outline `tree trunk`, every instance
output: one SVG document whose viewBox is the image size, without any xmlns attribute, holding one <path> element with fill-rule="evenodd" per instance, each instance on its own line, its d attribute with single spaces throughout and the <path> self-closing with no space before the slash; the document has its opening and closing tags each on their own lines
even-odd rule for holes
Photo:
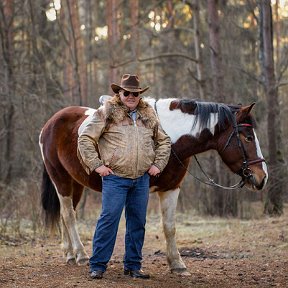
<svg viewBox="0 0 288 288">
<path fill-rule="evenodd" d="M 131 21 L 132 30 L 131 41 L 131 48 L 133 57 L 135 60 L 131 65 L 132 72 L 136 74 L 139 74 L 138 63 L 137 59 L 138 60 L 140 52 L 139 37 L 139 31 L 138 27 L 139 17 L 139 1 L 137 0 L 130 0 Z"/>
<path fill-rule="evenodd" d="M 92 14 L 93 16 L 94 6 L 91 0 L 85 0 L 84 5 L 86 13 L 85 14 L 85 24 L 86 36 L 84 39 L 84 43 L 86 59 L 87 67 L 87 100 L 86 98 L 87 103 L 85 105 L 89 106 L 88 99 L 88 95 L 93 95 L 93 85 L 94 81 L 93 72 L 93 44 L 92 46 L 93 40 L 93 19 Z M 97 20 L 97 16 L 94 15 L 94 19 L 95 17 Z M 96 74 L 96 70 L 95 72 L 94 76 Z"/>
<path fill-rule="evenodd" d="M 14 76 L 14 61 L 13 30 L 14 8 L 14 1 L 5 0 L 0 5 L 1 12 L 0 21 L 0 39 L 1 41 L 4 64 L 2 68 L 3 70 L 3 75 L 4 83 L 1 89 L 1 94 L 6 95 L 2 102 L 4 112 L 1 117 L 4 125 L 3 132 L 7 136 L 1 139 L 1 149 L 2 159 L 0 167 L 0 180 L 7 184 L 11 183 L 12 177 L 12 171 L 15 140 L 15 106 L 14 101 L 16 85 L 16 80 Z"/>
<path fill-rule="evenodd" d="M 208 0 L 208 19 L 209 33 L 210 53 L 211 57 L 210 58 L 212 74 L 213 92 L 215 96 L 215 100 L 221 102 L 225 102 L 223 86 L 224 86 L 224 79 L 222 65 L 222 59 L 220 41 L 220 26 L 218 12 L 218 0 Z"/>
<path fill-rule="evenodd" d="M 67 5 L 65 5 L 65 1 L 62 1 L 62 3 L 60 13 L 59 29 L 60 29 L 62 33 L 61 33 L 64 39 L 65 46 L 63 54 L 63 91 L 65 99 L 69 99 L 68 101 L 73 104 L 73 92 L 72 87 L 74 86 L 73 67 L 72 69 L 71 56 L 72 52 L 70 43 L 69 38 L 69 33 L 67 27 L 69 26 L 68 22 L 68 18 Z"/>
<path fill-rule="evenodd" d="M 219 9 L 217 0 L 208 0 L 208 19 L 209 33 L 210 53 L 210 57 L 212 80 L 213 93 L 216 102 L 225 102 L 224 85 L 224 79 L 222 65 L 222 60 L 220 40 L 220 24 L 219 20 L 218 9 Z M 213 206 L 211 207 L 212 215 L 225 216 L 229 215 L 236 216 L 238 208 L 237 205 L 237 194 L 233 191 L 226 191 L 220 188 L 216 187 L 210 192 L 211 201 L 210 202 Z M 227 170 L 223 170 L 223 164 L 218 155 L 212 154 L 211 164 L 213 161 L 215 166 L 211 168 L 211 172 L 215 174 L 216 170 L 215 180 L 222 185 L 227 186 L 229 182 L 228 180 L 229 178 Z"/>
<path fill-rule="evenodd" d="M 204 82 L 203 77 L 203 62 L 201 50 L 201 43 L 200 30 L 199 26 L 200 26 L 199 5 L 199 0 L 194 0 L 193 9 L 194 14 L 193 15 L 194 35 L 194 40 L 195 54 L 197 62 L 196 66 L 197 68 L 197 81 L 199 90 L 200 98 L 200 99 L 204 100 L 205 94 Z"/>
<path fill-rule="evenodd" d="M 280 28 L 279 11 L 279 0 L 276 0 L 275 5 L 275 27 L 276 41 L 276 65 L 277 69 L 279 67 L 280 59 L 280 43 L 281 39 Z M 276 71 L 277 73 L 277 70 Z"/>
<path fill-rule="evenodd" d="M 260 1 L 260 32 L 261 30 L 260 38 L 263 44 L 259 46 L 264 49 L 260 52 L 261 54 L 263 74 L 265 83 L 265 92 L 267 100 L 268 112 L 267 118 L 268 128 L 268 141 L 269 163 L 269 168 L 270 172 L 267 199 L 265 205 L 264 212 L 271 215 L 281 215 L 283 212 L 283 186 L 282 182 L 284 169 L 282 168 L 284 162 L 283 155 L 282 139 L 281 138 L 280 112 L 278 98 L 278 90 L 276 85 L 274 64 L 273 51 L 273 33 L 272 10 L 270 1 Z"/>
<path fill-rule="evenodd" d="M 74 86 L 73 88 L 72 86 L 74 102 L 80 105 L 87 105 L 87 72 L 84 57 L 83 41 L 81 35 L 80 29 L 79 12 L 78 2 L 75 0 L 67 0 L 68 16 L 70 27 L 69 35 L 71 48 L 71 59 L 73 64 Z"/>
<path fill-rule="evenodd" d="M 162 87 L 160 91 L 160 95 L 170 95 L 167 97 L 172 97 L 179 96 L 180 85 L 179 81 L 175 81 L 175 67 L 179 67 L 182 60 L 175 57 L 169 59 L 165 59 L 161 61 L 161 70 L 162 68 L 161 75 L 165 80 L 166 84 Z M 179 32 L 175 27 L 175 3 L 170 0 L 165 2 L 168 18 L 167 16 L 168 20 L 166 29 L 171 30 L 171 32 L 166 36 L 166 40 L 163 44 L 163 53 L 169 53 L 178 47 L 177 44 L 179 41 Z M 159 22 L 163 21 L 161 15 Z"/>
<path fill-rule="evenodd" d="M 112 83 L 118 83 L 119 81 L 118 77 L 117 68 L 114 67 L 114 59 L 120 55 L 116 55 L 115 51 L 117 47 L 119 39 L 118 25 L 117 20 L 117 10 L 118 0 L 107 0 L 107 16 L 108 36 L 108 40 L 110 55 L 110 61 L 109 78 L 109 82 Z"/>
</svg>

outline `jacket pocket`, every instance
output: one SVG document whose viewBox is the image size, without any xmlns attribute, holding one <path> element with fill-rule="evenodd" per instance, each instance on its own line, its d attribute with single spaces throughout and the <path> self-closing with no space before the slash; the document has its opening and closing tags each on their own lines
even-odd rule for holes
<svg viewBox="0 0 288 288">
<path fill-rule="evenodd" d="M 106 161 L 105 159 L 105 164 L 106 166 L 112 168 L 110 167 L 114 164 L 112 163 L 115 162 L 115 158 L 117 150 L 117 148 L 116 146 L 113 150 L 111 155 L 110 158 L 109 157 Z"/>
</svg>

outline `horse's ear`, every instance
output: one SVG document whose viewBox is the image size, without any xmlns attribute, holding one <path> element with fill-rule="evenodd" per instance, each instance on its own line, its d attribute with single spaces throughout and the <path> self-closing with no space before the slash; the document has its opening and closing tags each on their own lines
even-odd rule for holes
<svg viewBox="0 0 288 288">
<path fill-rule="evenodd" d="M 243 115 L 247 116 L 249 114 L 256 103 L 257 102 L 253 102 L 251 105 L 243 107 L 241 110 L 242 110 Z"/>
</svg>

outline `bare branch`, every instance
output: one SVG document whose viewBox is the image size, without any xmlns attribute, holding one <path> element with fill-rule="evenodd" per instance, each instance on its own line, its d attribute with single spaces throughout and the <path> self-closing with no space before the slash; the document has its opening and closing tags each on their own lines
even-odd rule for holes
<svg viewBox="0 0 288 288">
<path fill-rule="evenodd" d="M 277 84 L 276 87 L 278 88 L 288 85 L 288 80 L 284 81 L 282 81 Z"/>
<path fill-rule="evenodd" d="M 132 63 L 136 61 L 135 59 L 131 59 L 133 60 L 128 60 L 121 63 L 116 64 L 112 64 L 111 63 L 110 68 L 116 68 L 127 65 L 128 64 Z"/>
<path fill-rule="evenodd" d="M 258 77 L 242 68 L 242 67 L 234 65 L 229 65 L 230 67 L 238 70 L 242 73 L 246 75 L 250 78 L 257 82 L 258 84 L 263 85 L 264 85 L 264 82 L 259 78 Z"/>
<path fill-rule="evenodd" d="M 203 82 L 203 80 L 199 80 L 194 74 L 192 70 L 189 68 L 188 69 L 189 74 L 197 83 L 202 84 Z"/>
<path fill-rule="evenodd" d="M 163 54 L 160 54 L 156 56 L 145 58 L 138 58 L 139 63 L 140 62 L 143 62 L 152 60 L 160 58 L 173 57 L 179 57 L 187 59 L 193 62 L 197 63 L 199 62 L 195 59 L 189 56 L 184 54 L 172 53 L 167 53 Z"/>
<path fill-rule="evenodd" d="M 142 62 L 151 61 L 157 59 L 163 58 L 176 57 L 181 57 L 189 60 L 193 62 L 198 63 L 198 61 L 197 60 L 193 58 L 188 56 L 189 55 L 174 53 L 166 53 L 164 54 L 160 54 L 156 56 L 145 58 L 138 58 L 137 61 Z M 132 63 L 136 60 L 132 59 L 130 60 L 128 60 L 121 63 L 110 65 L 111 68 L 115 68 L 127 65 L 128 64 Z"/>
</svg>

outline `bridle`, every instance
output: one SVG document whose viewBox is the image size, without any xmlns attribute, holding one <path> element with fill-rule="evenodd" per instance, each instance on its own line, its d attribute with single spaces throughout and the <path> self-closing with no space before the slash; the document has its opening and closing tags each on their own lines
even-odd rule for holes
<svg viewBox="0 0 288 288">
<path fill-rule="evenodd" d="M 253 125 L 246 123 L 237 124 L 236 119 L 236 117 L 233 117 L 233 130 L 229 136 L 224 147 L 221 151 L 220 153 L 224 151 L 229 145 L 234 135 L 236 136 L 237 144 L 241 152 L 243 161 L 242 164 L 241 168 L 236 173 L 237 175 L 241 176 L 243 180 L 247 180 L 253 176 L 252 173 L 251 169 L 248 167 L 250 166 L 258 163 L 265 162 L 265 158 L 260 158 L 253 160 L 248 160 L 247 157 L 247 153 L 243 144 L 240 138 L 240 135 L 239 128 L 243 127 L 247 127 L 253 129 Z"/>
<path fill-rule="evenodd" d="M 240 138 L 239 128 L 244 127 L 248 127 L 252 129 L 254 127 L 250 124 L 246 123 L 237 124 L 236 118 L 234 115 L 233 120 L 233 130 L 229 136 L 223 148 L 220 153 L 224 151 L 229 145 L 234 135 L 236 135 L 237 143 L 242 155 L 243 160 L 241 168 L 235 173 L 241 177 L 240 181 L 234 185 L 228 186 L 223 186 L 219 184 L 215 183 L 213 179 L 209 177 L 202 167 L 196 156 L 197 155 L 193 155 L 200 169 L 205 176 L 207 178 L 208 182 L 199 178 L 191 173 L 183 163 L 176 153 L 171 146 L 171 151 L 177 160 L 184 168 L 190 175 L 198 181 L 207 185 L 218 187 L 223 189 L 232 190 L 236 189 L 241 188 L 245 185 L 245 180 L 249 180 L 252 176 L 253 177 L 251 169 L 248 167 L 258 163 L 265 162 L 265 158 L 260 158 L 253 160 L 247 160 L 247 153 L 243 144 Z M 154 104 L 154 108 L 157 115 L 159 117 L 156 104 L 158 100 L 156 100 Z"/>
</svg>

